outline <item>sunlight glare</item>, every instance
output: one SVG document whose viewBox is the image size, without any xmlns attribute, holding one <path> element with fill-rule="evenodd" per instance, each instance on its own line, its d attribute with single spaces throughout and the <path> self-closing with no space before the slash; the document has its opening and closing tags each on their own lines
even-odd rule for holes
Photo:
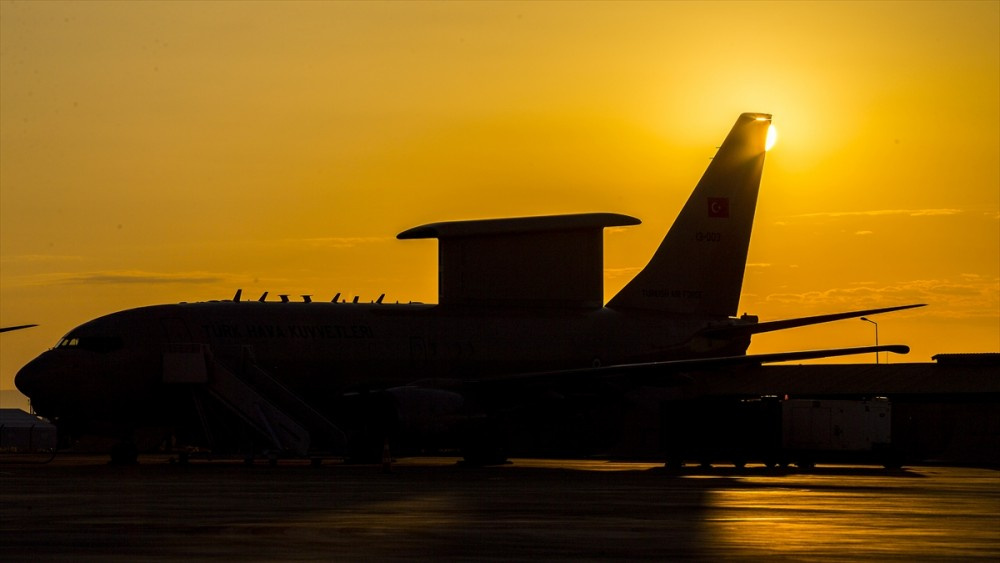
<svg viewBox="0 0 1000 563">
<path fill-rule="evenodd" d="M 768 128 L 767 135 L 766 133 L 765 151 L 769 150 L 773 147 L 776 142 L 777 137 L 777 133 L 775 128 L 772 123 Z"/>
</svg>

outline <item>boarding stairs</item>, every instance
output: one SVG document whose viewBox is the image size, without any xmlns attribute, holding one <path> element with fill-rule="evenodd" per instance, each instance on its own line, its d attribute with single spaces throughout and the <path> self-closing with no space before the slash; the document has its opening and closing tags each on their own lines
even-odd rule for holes
<svg viewBox="0 0 1000 563">
<path fill-rule="evenodd" d="M 270 452 L 298 456 L 312 455 L 320 451 L 327 455 L 343 449 L 347 439 L 340 429 L 290 390 L 272 377 L 254 361 L 250 348 L 241 348 L 238 353 L 219 356 L 207 344 L 168 344 L 163 355 L 163 382 L 168 385 L 189 385 L 201 390 L 238 417 L 269 444 Z M 206 434 L 210 434 L 204 414 L 199 405 L 199 411 Z"/>
</svg>

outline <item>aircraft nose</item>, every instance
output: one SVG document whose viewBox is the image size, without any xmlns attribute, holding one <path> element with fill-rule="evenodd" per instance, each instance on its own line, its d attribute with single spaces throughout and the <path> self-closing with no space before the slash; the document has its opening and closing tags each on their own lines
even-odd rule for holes
<svg viewBox="0 0 1000 563">
<path fill-rule="evenodd" d="M 15 387 L 23 394 L 32 399 L 39 389 L 44 387 L 43 381 L 45 380 L 46 364 L 51 363 L 46 361 L 45 354 L 43 354 L 29 362 L 16 373 L 14 380 Z"/>
<path fill-rule="evenodd" d="M 14 381 L 15 387 L 22 393 L 31 399 L 33 409 L 38 413 L 44 416 L 58 416 L 62 407 L 72 400 L 79 390 L 73 382 L 80 377 L 65 360 L 65 358 L 58 357 L 51 351 L 47 351 L 32 360 L 20 369 L 15 376 Z"/>
</svg>

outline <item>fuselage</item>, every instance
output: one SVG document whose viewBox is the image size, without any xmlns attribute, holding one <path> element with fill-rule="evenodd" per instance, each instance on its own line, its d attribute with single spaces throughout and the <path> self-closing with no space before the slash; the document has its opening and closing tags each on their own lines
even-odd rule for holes
<svg viewBox="0 0 1000 563">
<path fill-rule="evenodd" d="M 727 320 L 608 309 L 545 309 L 477 308 L 414 304 L 219 302 L 151 306 L 123 311 L 95 319 L 69 332 L 58 344 L 22 368 L 14 382 L 30 398 L 37 413 L 53 418 L 81 415 L 73 409 L 87 408 L 87 418 L 153 414 L 165 393 L 163 377 L 164 354 L 180 345 L 203 345 L 220 363 L 232 365 L 250 358 L 258 367 L 321 411 L 345 393 L 389 388 L 427 379 L 474 381 L 501 375 L 744 353 L 749 342 L 712 340 L 695 337 L 703 327 Z"/>
</svg>

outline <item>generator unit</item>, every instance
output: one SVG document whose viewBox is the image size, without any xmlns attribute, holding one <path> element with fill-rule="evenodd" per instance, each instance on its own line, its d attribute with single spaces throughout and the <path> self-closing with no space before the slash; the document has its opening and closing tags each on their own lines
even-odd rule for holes
<svg viewBox="0 0 1000 563">
<path fill-rule="evenodd" d="M 840 463 L 874 463 L 898 468 L 899 462 L 893 453 L 891 427 L 891 404 L 886 398 L 854 399 L 829 399 L 787 398 L 768 396 L 753 398 L 716 397 L 664 402 L 661 407 L 661 435 L 668 466 L 680 466 L 687 462 L 695 462 L 705 466 L 715 463 L 731 463 L 740 468 L 749 462 L 760 462 L 770 467 L 793 464 L 801 468 L 810 468 L 817 462 Z"/>
</svg>

